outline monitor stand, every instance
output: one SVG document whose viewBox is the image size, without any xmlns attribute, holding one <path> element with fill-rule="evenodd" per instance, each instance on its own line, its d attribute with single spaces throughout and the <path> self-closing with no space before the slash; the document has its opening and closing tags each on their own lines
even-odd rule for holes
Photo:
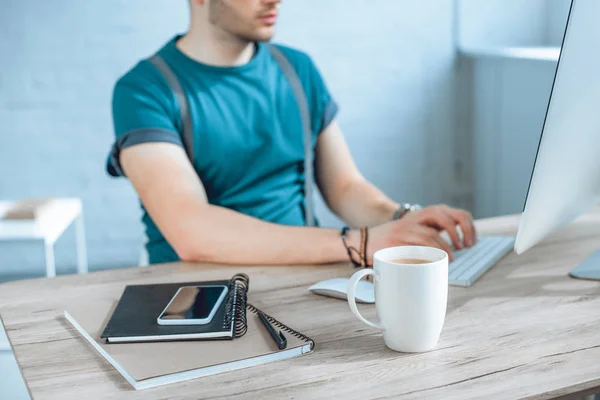
<svg viewBox="0 0 600 400">
<path fill-rule="evenodd" d="M 590 280 L 600 280 L 600 249 L 592 254 L 572 270 L 570 271 L 569 275 L 574 278 Z"/>
</svg>

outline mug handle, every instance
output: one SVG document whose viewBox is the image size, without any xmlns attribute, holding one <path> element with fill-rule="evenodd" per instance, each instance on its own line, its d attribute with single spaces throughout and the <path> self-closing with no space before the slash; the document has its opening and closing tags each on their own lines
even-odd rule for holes
<svg viewBox="0 0 600 400">
<path fill-rule="evenodd" d="M 347 297 L 350 308 L 354 315 L 360 320 L 369 326 L 374 327 L 380 329 L 384 329 L 380 322 L 373 322 L 368 320 L 361 315 L 357 307 L 355 298 L 356 290 L 357 285 L 360 280 L 370 275 L 374 276 L 375 274 L 374 269 L 362 269 L 364 270 L 357 271 L 351 278 L 348 283 L 347 290 Z"/>
</svg>

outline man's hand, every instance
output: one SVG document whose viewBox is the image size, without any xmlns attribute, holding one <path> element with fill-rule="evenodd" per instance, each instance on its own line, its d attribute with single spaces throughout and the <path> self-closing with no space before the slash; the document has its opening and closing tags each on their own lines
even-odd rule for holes
<svg viewBox="0 0 600 400">
<path fill-rule="evenodd" d="M 409 212 L 399 220 L 384 224 L 371 229 L 368 247 L 369 257 L 372 261 L 373 253 L 381 248 L 405 245 L 420 245 L 440 248 L 448 253 L 451 262 L 454 258 L 452 248 L 439 234 L 443 231 L 447 232 L 455 248 L 459 250 L 465 247 L 471 247 L 476 241 L 476 234 L 471 214 L 465 210 L 456 209 L 443 205 L 438 205 L 425 208 L 421 210 Z M 462 241 L 457 230 L 457 225 L 461 228 L 463 235 Z"/>
</svg>

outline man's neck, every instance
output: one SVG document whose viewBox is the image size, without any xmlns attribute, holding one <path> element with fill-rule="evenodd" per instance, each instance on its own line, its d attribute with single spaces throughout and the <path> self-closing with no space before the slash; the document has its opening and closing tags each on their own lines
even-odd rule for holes
<svg viewBox="0 0 600 400">
<path fill-rule="evenodd" d="M 191 28 L 176 44 L 179 50 L 191 58 L 205 64 L 217 66 L 238 66 L 243 65 L 249 62 L 253 56 L 255 51 L 255 46 L 253 42 L 241 40 L 223 32 L 207 31 L 198 31 Z"/>
</svg>

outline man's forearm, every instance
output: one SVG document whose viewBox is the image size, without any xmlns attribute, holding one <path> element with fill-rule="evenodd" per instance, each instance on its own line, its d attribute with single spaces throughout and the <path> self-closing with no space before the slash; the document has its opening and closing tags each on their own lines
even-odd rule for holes
<svg viewBox="0 0 600 400">
<path fill-rule="evenodd" d="M 174 144 L 157 142 L 140 144 L 123 149 L 120 157 L 123 168 L 139 195 L 145 208 L 166 239 L 182 260 L 205 262 L 256 264 L 312 264 L 347 261 L 348 257 L 338 231 L 316 228 L 286 226 L 265 222 L 219 206 L 209 204 L 203 185 L 182 148 Z M 359 246 L 359 240 L 354 237 L 360 233 L 350 232 L 349 242 L 354 246 Z"/>
<path fill-rule="evenodd" d="M 366 226 L 373 227 L 390 221 L 399 204 L 393 201 L 380 190 L 365 179 L 361 179 L 348 184 L 335 199 L 330 206 L 335 213 L 352 227 L 359 227 Z"/>
<path fill-rule="evenodd" d="M 169 228 L 169 240 L 180 257 L 185 261 L 255 264 L 315 264 L 348 261 L 347 255 L 338 230 L 310 227 L 298 227 L 281 225 L 265 222 L 222 207 L 202 204 L 194 212 L 190 212 L 187 218 L 174 222 Z M 356 233 L 351 233 L 350 241 L 359 241 L 355 237 Z"/>
</svg>

